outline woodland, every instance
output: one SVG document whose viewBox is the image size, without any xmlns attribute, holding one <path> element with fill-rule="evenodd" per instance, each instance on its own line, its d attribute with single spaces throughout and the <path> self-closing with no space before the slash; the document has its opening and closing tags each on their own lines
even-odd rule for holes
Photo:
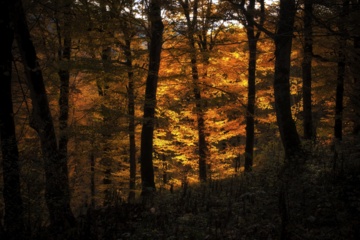
<svg viewBox="0 0 360 240">
<path fill-rule="evenodd" d="M 80 239 L 215 239 L 348 240 L 360 238 L 360 0 L 45 0 L 0 0 L 0 239 L 52 239 L 57 240 Z"/>
</svg>

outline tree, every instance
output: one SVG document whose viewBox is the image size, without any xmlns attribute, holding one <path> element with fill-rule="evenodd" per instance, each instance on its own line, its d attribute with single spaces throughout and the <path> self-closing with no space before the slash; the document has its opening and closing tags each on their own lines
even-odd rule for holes
<svg viewBox="0 0 360 240">
<path fill-rule="evenodd" d="M 191 7 L 191 3 L 187 0 L 179 0 L 181 5 L 186 19 L 187 30 L 187 34 L 188 42 L 190 50 L 190 56 L 192 76 L 192 83 L 193 91 L 195 99 L 195 105 L 197 120 L 198 140 L 199 162 L 199 179 L 205 182 L 207 179 L 207 165 L 206 163 L 208 155 L 208 149 L 206 139 L 205 129 L 204 108 L 204 101 L 201 95 L 201 89 L 200 85 L 198 63 L 196 45 L 196 41 L 195 37 L 198 31 L 197 27 L 198 23 L 198 0 L 195 0 L 192 4 L 192 10 Z M 206 46 L 207 42 L 206 40 L 207 30 L 205 25 L 203 31 L 206 35 L 200 35 L 203 41 L 202 45 L 200 40 L 199 43 L 200 48 L 204 51 L 208 51 Z M 210 13 L 211 4 L 208 6 L 208 10 Z"/>
<path fill-rule="evenodd" d="M 343 122 L 343 109 L 344 87 L 344 83 L 346 68 L 346 56 L 347 36 L 346 21 L 349 14 L 349 0 L 343 0 L 342 8 L 338 24 L 339 32 L 340 36 L 339 43 L 338 55 L 337 70 L 336 96 L 335 114 L 334 135 L 335 139 L 341 141 L 343 133 L 342 134 L 343 128 L 342 124 Z"/>
<path fill-rule="evenodd" d="M 358 135 L 360 132 L 360 93 L 359 95 L 360 89 L 360 71 L 359 66 L 360 46 L 360 22 L 358 16 L 360 9 L 360 1 L 351 1 L 351 13 L 350 17 L 351 29 L 354 29 L 351 32 L 351 36 L 353 39 L 353 48 L 351 52 L 350 58 L 351 63 L 350 67 L 353 77 L 354 81 L 353 86 L 353 90 L 351 94 L 351 100 L 353 107 L 354 111 L 354 115 L 353 122 L 354 123 L 353 130 L 353 134 Z"/>
<path fill-rule="evenodd" d="M 301 143 L 294 121 L 292 117 L 290 99 L 290 85 L 289 81 L 290 75 L 290 61 L 294 28 L 294 20 L 296 12 L 296 7 L 295 0 L 280 0 L 280 6 L 279 19 L 277 23 L 277 30 L 274 36 L 275 46 L 275 64 L 274 83 L 275 105 L 277 119 L 280 135 L 284 148 L 287 159 L 290 161 L 295 160 L 292 158 L 299 153 L 301 149 Z"/>
<path fill-rule="evenodd" d="M 294 0 L 280 0 L 280 9 L 277 22 L 276 32 L 274 33 L 265 28 L 260 24 L 249 18 L 250 22 L 274 40 L 275 46 L 275 63 L 274 84 L 275 106 L 277 121 L 281 139 L 285 152 L 286 158 L 292 161 L 294 156 L 301 152 L 301 144 L 294 120 L 292 118 L 290 94 L 290 74 L 291 58 L 292 42 L 294 30 L 294 24 L 296 12 L 296 5 Z M 229 1 L 236 6 L 240 6 L 232 1 Z M 244 13 L 248 13 L 248 10 L 245 10 Z"/>
<path fill-rule="evenodd" d="M 41 145 L 42 155 L 43 155 L 46 180 L 45 187 L 45 195 L 47 206 L 49 211 L 51 227 L 53 228 L 55 236 L 61 238 L 61 235 L 76 224 L 76 222 L 70 207 L 70 195 L 67 163 L 60 155 L 58 148 L 53 121 L 50 110 L 42 72 L 37 59 L 36 51 L 31 38 L 24 11 L 21 0 L 15 0 L 10 3 L 11 20 L 14 26 L 16 40 L 24 67 L 25 72 L 27 79 L 27 83 L 30 90 L 30 95 L 32 104 L 31 127 L 38 133 Z"/>
<path fill-rule="evenodd" d="M 69 139 L 68 134 L 69 104 L 69 94 L 70 72 L 70 63 L 72 42 L 71 35 L 71 27 L 73 19 L 72 20 L 71 8 L 74 0 L 66 0 L 61 3 L 55 2 L 60 5 L 55 7 L 62 10 L 62 17 L 63 23 L 60 23 L 61 17 L 57 16 L 55 18 L 58 40 L 59 47 L 58 52 L 58 59 L 60 63 L 60 70 L 59 68 L 58 73 L 60 80 L 60 85 L 59 108 L 59 150 L 60 158 L 64 160 L 61 161 L 67 162 L 68 156 L 68 143 Z"/>
<path fill-rule="evenodd" d="M 122 13 L 120 21 L 120 28 L 123 35 L 123 40 L 119 43 L 125 57 L 125 62 L 123 62 L 126 67 L 128 82 L 126 87 L 128 104 L 127 103 L 128 123 L 129 147 L 130 178 L 129 183 L 129 189 L 128 202 L 134 202 L 135 198 L 136 182 L 136 144 L 135 133 L 136 129 L 135 120 L 135 85 L 134 72 L 132 46 L 132 42 L 134 37 L 136 33 L 136 25 L 132 22 L 135 20 L 134 11 L 134 1 L 125 1 L 121 3 L 124 4 L 128 10 L 128 12 Z M 119 8 L 123 6 L 113 6 L 118 12 L 125 11 L 125 6 L 123 10 Z"/>
<path fill-rule="evenodd" d="M 245 18 L 243 22 L 245 27 L 247 36 L 249 49 L 248 72 L 248 92 L 246 112 L 246 135 L 245 158 L 245 171 L 251 171 L 253 163 L 254 151 L 254 134 L 255 128 L 254 124 L 255 110 L 256 84 L 256 71 L 257 49 L 257 43 L 260 37 L 261 31 L 255 32 L 255 26 L 254 22 L 257 15 L 255 11 L 255 0 L 250 0 L 245 10 L 245 1 L 238 5 L 237 5 L 242 12 Z M 260 26 L 262 27 L 264 23 L 265 12 L 264 1 L 260 1 Z"/>
<path fill-rule="evenodd" d="M 1 145 L 3 174 L 4 186 L 3 195 L 5 206 L 5 213 L 4 222 L 6 233 L 6 239 L 24 239 L 24 217 L 22 197 L 21 196 L 19 156 L 18 146 L 16 138 L 12 97 L 12 89 L 11 85 L 12 75 L 12 60 L 13 30 L 10 23 L 9 8 L 7 1 L 0 1 L 0 31 L 1 35 L 0 40 L 0 141 Z"/>
<path fill-rule="evenodd" d="M 303 18 L 304 24 L 304 37 L 303 60 L 302 64 L 303 92 L 303 124 L 304 138 L 309 140 L 314 138 L 312 114 L 312 99 L 311 95 L 312 87 L 311 88 L 312 82 L 312 58 L 313 52 L 312 47 L 313 49 L 312 27 L 313 3 L 309 0 L 304 0 L 304 14 Z"/>
<path fill-rule="evenodd" d="M 153 141 L 155 118 L 156 97 L 158 80 L 158 75 L 161 59 L 162 39 L 164 26 L 162 21 L 161 12 L 161 0 L 151 0 L 149 6 L 149 14 L 148 18 L 150 23 L 150 35 L 149 58 L 149 64 L 148 75 L 146 80 L 146 84 L 144 108 L 143 120 L 141 136 L 141 170 L 142 190 L 142 194 L 145 198 L 156 190 L 154 178 L 153 161 L 152 162 L 153 150 Z"/>
</svg>

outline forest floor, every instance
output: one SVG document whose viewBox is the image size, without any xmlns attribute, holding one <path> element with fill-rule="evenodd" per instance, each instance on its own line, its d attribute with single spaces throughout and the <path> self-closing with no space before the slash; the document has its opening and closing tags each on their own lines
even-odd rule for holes
<svg viewBox="0 0 360 240">
<path fill-rule="evenodd" d="M 282 165 L 278 163 L 269 161 L 261 167 L 254 168 L 254 172 L 241 174 L 225 180 L 212 180 L 207 183 L 194 186 L 187 185 L 173 192 L 166 190 L 158 191 L 154 197 L 145 204 L 136 204 L 120 203 L 114 206 L 91 212 L 81 222 L 80 239 L 192 239 L 242 239 L 246 240 L 257 239 L 261 240 L 280 239 L 282 230 L 285 225 L 287 234 L 283 239 L 307 239 L 311 240 L 360 239 L 360 174 L 335 173 L 332 169 L 331 156 L 313 154 L 299 170 L 293 169 L 286 181 L 280 175 Z"/>
</svg>

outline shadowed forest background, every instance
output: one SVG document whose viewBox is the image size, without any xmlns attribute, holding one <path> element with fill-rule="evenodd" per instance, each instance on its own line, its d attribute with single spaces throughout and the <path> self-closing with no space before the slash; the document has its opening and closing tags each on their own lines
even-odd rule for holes
<svg viewBox="0 0 360 240">
<path fill-rule="evenodd" d="M 0 137 L 1 153 L 0 204 L 0 239 L 282 239 L 360 239 L 360 5 L 359 0 L 285 0 L 275 1 L 253 0 L 94 0 L 0 0 Z"/>
</svg>

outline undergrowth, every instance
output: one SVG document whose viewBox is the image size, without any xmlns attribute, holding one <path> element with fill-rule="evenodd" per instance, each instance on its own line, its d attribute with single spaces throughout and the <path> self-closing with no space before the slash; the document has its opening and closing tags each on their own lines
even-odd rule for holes
<svg viewBox="0 0 360 240">
<path fill-rule="evenodd" d="M 283 207 L 280 202 L 280 186 L 286 186 L 284 193 L 287 217 L 286 229 L 288 233 L 285 239 L 333 240 L 338 239 L 350 240 L 359 239 L 360 219 L 360 172 L 348 174 L 345 169 L 341 174 L 333 169 L 333 153 L 323 146 L 310 153 L 300 169 L 291 169 L 289 181 L 284 185 L 280 176 L 282 165 L 277 159 L 269 159 L 263 162 L 250 173 L 243 173 L 224 180 L 215 180 L 196 185 L 186 185 L 173 191 L 158 191 L 146 204 L 142 203 L 131 204 L 119 201 L 113 203 L 106 208 L 90 210 L 78 219 L 79 223 L 75 234 L 71 234 L 73 239 L 130 239 L 134 240 L 139 239 L 240 239 L 248 240 L 254 239 L 281 239 L 283 220 L 281 213 Z"/>
</svg>

